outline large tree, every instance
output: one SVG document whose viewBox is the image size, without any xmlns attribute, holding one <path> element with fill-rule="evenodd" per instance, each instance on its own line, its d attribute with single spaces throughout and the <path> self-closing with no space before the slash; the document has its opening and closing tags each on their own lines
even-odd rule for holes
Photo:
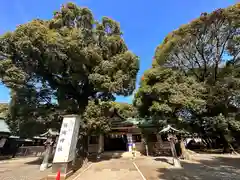
<svg viewBox="0 0 240 180">
<path fill-rule="evenodd" d="M 2 82 L 14 92 L 15 96 L 12 96 L 12 102 L 11 109 L 18 111 L 15 105 L 17 101 L 20 106 L 25 105 L 27 110 L 23 118 L 30 117 L 29 112 L 37 111 L 36 116 L 39 116 L 39 110 L 50 107 L 59 112 L 83 114 L 87 106 L 89 101 L 96 99 L 103 101 L 114 100 L 114 95 L 122 95 L 127 96 L 131 94 L 135 88 L 136 75 L 138 71 L 139 67 L 138 57 L 129 51 L 123 39 L 119 23 L 107 17 L 103 17 L 100 21 L 95 20 L 91 11 L 87 8 L 81 8 L 72 3 L 68 3 L 55 12 L 53 18 L 49 20 L 43 20 L 37 19 L 25 24 L 18 26 L 15 31 L 7 33 L 0 38 L 0 73 Z"/>
<path fill-rule="evenodd" d="M 206 102 L 206 109 L 200 112 L 196 111 L 188 110 L 183 113 L 183 119 L 192 119 L 191 124 L 191 129 L 196 132 L 205 137 L 209 137 L 220 138 L 224 145 L 225 149 L 228 149 L 230 140 L 234 137 L 239 137 L 240 123 L 239 115 L 240 105 L 239 101 L 240 95 L 239 63 L 240 57 L 240 21 L 239 17 L 240 11 L 240 5 L 237 4 L 224 9 L 218 9 L 210 13 L 203 13 L 200 17 L 168 34 L 162 43 L 157 47 L 154 58 L 152 70 L 157 68 L 160 74 L 161 68 L 166 68 L 179 73 L 185 76 L 184 80 L 188 89 L 184 90 L 186 93 L 182 92 L 182 82 L 176 82 L 176 88 L 169 83 L 156 87 L 155 83 L 148 82 L 149 92 L 145 91 L 150 94 L 152 94 L 154 86 L 156 90 L 152 101 L 145 99 L 142 104 L 154 107 L 158 107 L 158 112 L 162 112 L 159 103 L 162 98 L 158 96 L 163 94 L 162 89 L 171 86 L 166 90 L 167 94 L 176 92 L 177 103 L 186 102 L 192 96 L 187 93 L 195 90 L 195 86 L 191 86 L 187 80 L 189 78 L 194 79 L 195 83 L 200 84 L 206 90 L 205 92 L 197 91 L 200 94 L 196 94 L 192 97 L 199 97 Z M 144 97 L 141 89 L 147 89 L 144 83 L 145 77 L 136 98 L 136 102 Z M 165 102 L 162 104 L 170 110 L 175 109 L 176 104 L 172 103 L 165 106 Z M 183 103 L 183 109 L 187 110 L 189 106 Z M 166 75 L 159 75 L 157 79 L 163 79 Z M 174 76 L 170 75 L 167 79 L 174 79 Z M 167 96 L 167 102 L 171 100 L 171 96 Z M 149 116 L 153 116 L 152 111 Z"/>
</svg>

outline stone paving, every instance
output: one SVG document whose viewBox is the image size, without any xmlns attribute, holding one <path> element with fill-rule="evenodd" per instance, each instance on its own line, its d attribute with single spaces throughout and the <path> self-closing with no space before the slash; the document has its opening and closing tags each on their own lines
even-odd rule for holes
<svg viewBox="0 0 240 180">
<path fill-rule="evenodd" d="M 144 180 L 134 165 L 131 159 L 127 158 L 122 158 L 118 159 L 113 159 L 101 161 L 96 163 L 91 163 L 90 168 L 71 179 L 72 180 L 79 180 L 83 179 L 90 180 L 117 180 Z"/>
<path fill-rule="evenodd" d="M 114 157 L 110 157 L 103 159 L 98 162 L 92 162 L 86 163 L 86 166 L 80 169 L 69 178 L 69 180 L 119 180 L 195 180 L 205 180 L 209 179 L 214 180 L 239 180 L 240 174 L 240 156 L 199 154 L 194 156 L 194 161 L 181 161 L 183 168 L 174 168 L 172 165 L 172 158 L 168 157 L 151 157 L 139 156 L 133 160 L 129 154 Z M 36 158 L 23 158 L 21 159 L 16 159 L 4 161 L 0 161 L 0 180 L 39 180 L 51 172 L 51 167 L 47 171 L 41 172 L 39 170 L 39 163 L 35 162 Z"/>
<path fill-rule="evenodd" d="M 170 162 L 161 161 L 156 161 L 155 158 L 151 157 L 140 157 L 135 159 L 135 163 L 141 172 L 144 176 L 146 180 L 160 180 L 158 179 L 167 180 L 163 178 L 160 178 L 162 174 L 162 172 L 158 170 L 161 169 L 167 169 L 171 167 L 170 163 L 171 163 L 172 159 L 173 158 L 165 157 L 163 158 L 167 160 Z"/>
<path fill-rule="evenodd" d="M 135 162 L 140 170 L 147 180 L 155 180 L 159 179 L 164 180 L 240 180 L 240 156 L 230 155 L 225 154 L 221 155 L 201 154 L 197 154 L 194 156 L 194 160 L 190 161 L 184 160 L 181 161 L 182 168 L 177 168 L 172 166 L 173 160 L 171 157 L 142 157 L 136 159 Z"/>
<path fill-rule="evenodd" d="M 3 161 L 0 161 L 0 180 L 39 180 L 47 175 L 51 170 L 51 168 L 43 172 L 40 172 L 39 170 L 39 166 L 40 168 L 39 162 L 36 161 L 37 158 L 31 158 L 22 158 Z"/>
<path fill-rule="evenodd" d="M 173 160 L 171 157 L 150 157 L 140 156 L 133 160 L 130 158 L 119 158 L 102 161 L 92 164 L 89 169 L 84 172 L 80 173 L 71 180 L 80 180 L 84 179 L 89 180 L 130 180 L 209 180 L 239 180 L 240 174 L 240 156 L 224 155 L 215 155 L 205 154 L 207 155 L 199 154 L 194 156 L 194 160 L 190 161 L 181 161 L 182 167 L 180 168 L 176 168 L 172 166 Z M 133 162 L 136 164 L 137 168 L 134 166 Z M 139 174 L 141 173 L 144 177 Z M 136 169 L 138 168 L 140 172 Z"/>
</svg>

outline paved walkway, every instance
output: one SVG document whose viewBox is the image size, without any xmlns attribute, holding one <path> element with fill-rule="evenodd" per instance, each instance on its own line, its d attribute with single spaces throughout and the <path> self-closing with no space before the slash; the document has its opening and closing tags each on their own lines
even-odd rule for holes
<svg viewBox="0 0 240 180">
<path fill-rule="evenodd" d="M 72 180 L 127 180 L 182 180 L 209 180 L 207 179 L 216 180 L 239 180 L 240 174 L 240 156 L 222 155 L 196 154 L 194 157 L 194 161 L 181 161 L 182 168 L 175 168 L 172 164 L 172 157 L 147 157 L 141 156 L 136 158 L 134 161 L 129 158 L 118 158 L 100 161 L 89 166 L 89 168 L 84 171 L 76 173 L 76 176 L 69 180 Z"/>
<path fill-rule="evenodd" d="M 51 168 L 43 172 L 39 171 L 39 166 L 40 166 L 38 161 L 35 160 L 38 158 L 34 158 L 30 157 L 32 158 L 18 158 L 4 161 L 0 161 L 0 180 L 38 180 L 46 176 L 51 170 Z"/>
<path fill-rule="evenodd" d="M 72 180 L 80 180 L 84 179 L 89 180 L 116 180 L 127 180 L 125 179 L 132 180 L 147 180 L 143 177 L 142 177 L 141 173 L 131 159 L 127 158 L 121 158 L 119 159 L 112 159 L 99 162 L 90 164 L 90 166 L 84 171 L 79 173 L 78 175 L 71 179 Z"/>
</svg>

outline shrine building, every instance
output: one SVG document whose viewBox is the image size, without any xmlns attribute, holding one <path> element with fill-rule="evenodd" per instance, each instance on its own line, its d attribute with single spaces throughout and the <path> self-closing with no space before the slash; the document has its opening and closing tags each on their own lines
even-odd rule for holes
<svg viewBox="0 0 240 180">
<path fill-rule="evenodd" d="M 133 120 L 135 121 L 121 120 L 115 121 L 112 123 L 112 127 L 110 132 L 106 134 L 103 134 L 99 136 L 93 135 L 89 137 L 88 142 L 88 149 L 89 153 L 97 153 L 99 150 L 99 146 L 101 150 L 101 152 L 112 151 L 127 151 L 131 152 L 133 143 L 135 144 L 136 151 L 143 153 L 145 152 L 145 144 L 144 142 L 148 141 L 148 146 L 150 151 L 155 147 L 160 147 L 163 141 L 161 137 L 157 132 L 153 125 L 147 123 L 140 125 L 138 123 L 136 119 Z M 143 128 L 146 134 L 147 131 L 147 137 L 142 135 L 144 134 L 143 133 Z"/>
</svg>

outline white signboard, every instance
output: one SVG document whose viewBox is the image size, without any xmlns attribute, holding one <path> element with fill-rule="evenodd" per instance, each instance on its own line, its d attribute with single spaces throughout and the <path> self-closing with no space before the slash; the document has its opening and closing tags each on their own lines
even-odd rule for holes
<svg viewBox="0 0 240 180">
<path fill-rule="evenodd" d="M 53 163 L 62 162 L 69 162 L 73 160 L 75 154 L 75 150 L 78 138 L 79 128 L 80 124 L 80 120 L 78 116 L 65 116 L 63 120 L 59 137 L 54 157 Z"/>
</svg>

